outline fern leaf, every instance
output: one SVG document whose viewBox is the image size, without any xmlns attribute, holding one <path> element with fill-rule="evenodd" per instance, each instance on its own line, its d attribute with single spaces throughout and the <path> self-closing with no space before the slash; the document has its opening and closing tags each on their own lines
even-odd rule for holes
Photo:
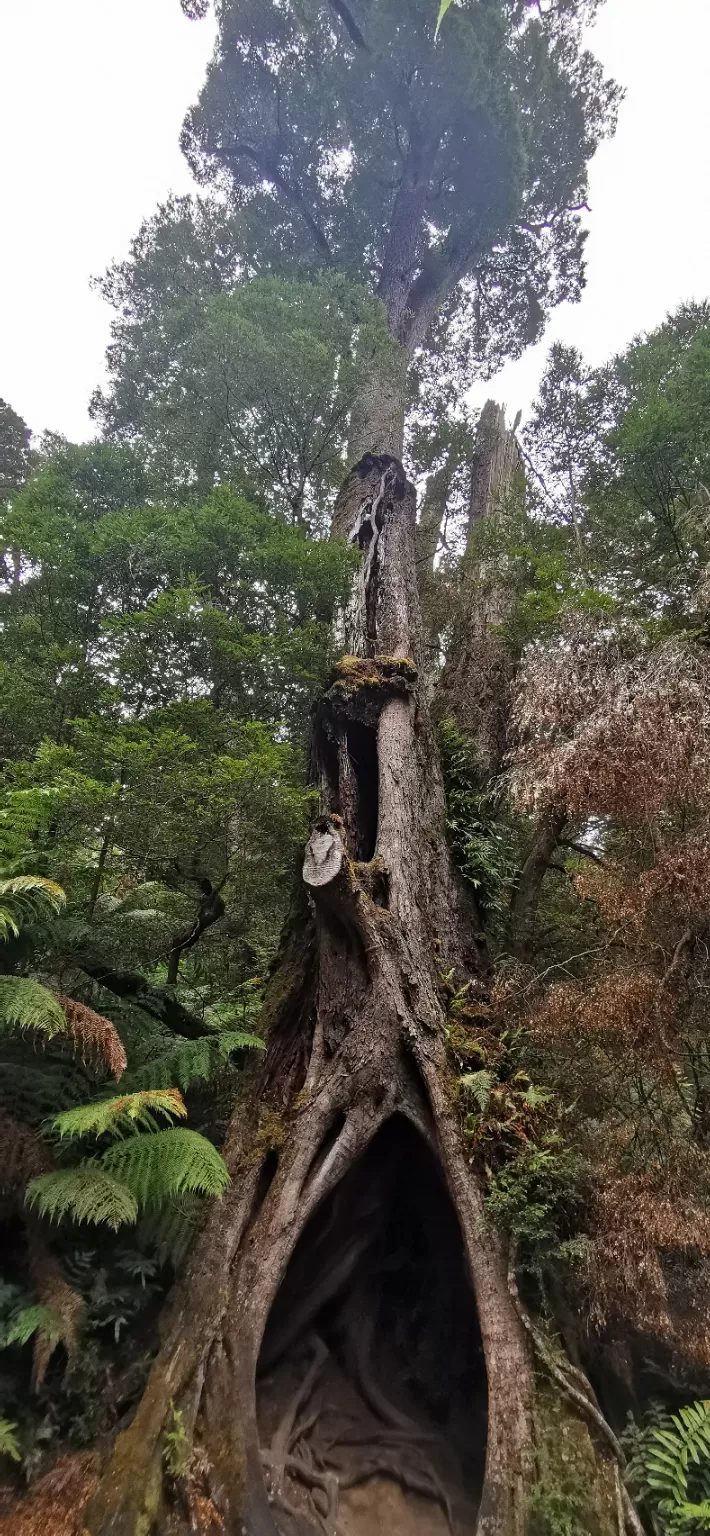
<svg viewBox="0 0 710 1536">
<path fill-rule="evenodd" d="M 460 1080 L 461 1086 L 475 1101 L 483 1115 L 487 1110 L 491 1093 L 496 1081 L 494 1074 L 488 1070 L 482 1069 L 475 1072 L 463 1075 Z"/>
<path fill-rule="evenodd" d="M 226 1055 L 237 1049 L 250 1048 L 265 1050 L 265 1042 L 259 1037 L 251 1033 L 239 1031 L 225 1031 L 217 1037 L 219 1047 Z"/>
<path fill-rule="evenodd" d="M 57 1259 L 38 1232 L 33 1232 L 29 1247 L 29 1269 L 39 1305 L 39 1311 L 47 1314 L 50 1320 L 49 1327 L 40 1320 L 34 1338 L 32 1384 L 35 1391 L 42 1387 L 50 1361 L 59 1342 L 65 1347 L 68 1368 L 76 1356 L 86 1315 L 86 1305 L 81 1295 L 67 1280 Z"/>
<path fill-rule="evenodd" d="M 218 1073 L 234 1051 L 249 1048 L 265 1049 L 264 1042 L 256 1036 L 247 1033 L 225 1031 L 192 1040 L 186 1040 L 165 1053 L 154 1057 L 131 1074 L 129 1081 L 131 1088 L 161 1088 L 176 1084 L 185 1093 L 193 1082 L 200 1080 L 207 1081 Z"/>
<path fill-rule="evenodd" d="M 62 1137 L 79 1137 L 91 1134 L 98 1136 L 110 1132 L 119 1134 L 143 1129 L 154 1131 L 158 1128 L 158 1116 L 165 1119 L 186 1118 L 187 1110 L 181 1095 L 175 1088 L 145 1090 L 81 1105 L 58 1114 L 51 1122 L 52 1128 Z"/>
<path fill-rule="evenodd" d="M 9 939 L 18 937 L 20 931 L 19 924 L 17 917 L 7 905 L 0 905 L 0 940 L 5 941 Z"/>
<path fill-rule="evenodd" d="M 157 1204 L 188 1191 L 215 1196 L 222 1195 L 230 1180 L 226 1164 L 212 1144 L 197 1132 L 183 1128 L 171 1128 L 148 1135 L 133 1137 L 118 1143 L 102 1155 L 101 1163 L 109 1174 L 118 1179 L 130 1190 L 138 1205 L 144 1207 Z"/>
<path fill-rule="evenodd" d="M 670 1414 L 654 1409 L 645 1426 L 634 1431 L 635 1446 L 629 1472 L 641 1493 L 662 1516 L 665 1527 L 667 1515 L 674 1531 L 689 1528 L 686 1523 L 703 1517 L 689 1511 L 702 1511 L 702 1502 L 693 1503 L 693 1497 L 706 1501 L 710 1472 L 710 1400 L 702 1400 L 680 1408 L 676 1414 Z"/>
<path fill-rule="evenodd" d="M 0 978 L 0 1031 L 4 1028 L 39 1031 L 48 1039 L 66 1031 L 66 1019 L 59 1004 L 51 992 L 34 979 L 3 974 Z"/>
<path fill-rule="evenodd" d="M 98 1225 L 106 1225 L 116 1230 L 122 1225 L 135 1223 L 139 1209 L 134 1195 L 126 1185 L 96 1161 L 85 1163 L 76 1168 L 59 1170 L 39 1175 L 28 1184 L 26 1203 L 51 1220 L 59 1220 L 63 1217 Z"/>
<path fill-rule="evenodd" d="M 57 1343 L 61 1339 L 63 1331 L 62 1319 L 49 1307 L 40 1304 L 36 1304 L 21 1309 L 14 1314 L 4 1338 L 4 1345 L 25 1344 L 37 1332 L 41 1332 L 51 1344 Z"/>
<path fill-rule="evenodd" d="M 17 1428 L 16 1423 L 0 1417 L 0 1455 L 6 1455 L 16 1462 L 21 1461 L 21 1450 L 15 1432 Z"/>
<path fill-rule="evenodd" d="M 203 1219 L 207 1201 L 202 1196 L 187 1192 L 152 1210 L 144 1219 L 142 1226 L 145 1238 L 156 1251 L 161 1263 L 170 1263 L 176 1271 L 185 1259 Z"/>
<path fill-rule="evenodd" d="M 66 895 L 55 880 L 47 880 L 40 874 L 13 874 L 8 880 L 0 880 L 0 900 L 5 900 L 6 895 L 16 895 L 34 897 L 36 895 L 53 907 L 55 912 L 60 911 L 61 906 L 65 905 Z"/>
<path fill-rule="evenodd" d="M 46 1121 L 47 1117 L 69 1108 L 85 1099 L 87 1090 L 86 1076 L 72 1062 L 43 1060 L 39 1066 L 26 1059 L 29 1055 L 24 1040 L 16 1041 L 17 1050 L 3 1050 L 4 1059 L 0 1063 L 0 1121 L 4 1112 L 35 1128 Z"/>
<path fill-rule="evenodd" d="M 24 920 L 33 916 L 46 905 L 56 914 L 66 899 L 61 887 L 52 881 L 36 875 L 13 874 L 0 879 L 0 938 L 6 940 L 10 937 L 16 937 Z"/>
</svg>

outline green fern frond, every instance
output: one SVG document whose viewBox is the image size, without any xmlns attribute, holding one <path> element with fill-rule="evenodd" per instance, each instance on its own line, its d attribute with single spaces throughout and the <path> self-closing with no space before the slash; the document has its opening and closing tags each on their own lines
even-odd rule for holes
<svg viewBox="0 0 710 1536">
<path fill-rule="evenodd" d="M 104 1153 L 101 1160 L 103 1167 L 129 1189 L 139 1206 L 146 1207 L 157 1204 L 188 1191 L 214 1196 L 222 1195 L 230 1180 L 226 1164 L 212 1144 L 197 1132 L 182 1128 L 171 1128 L 148 1135 L 132 1137 L 113 1146 Z"/>
<path fill-rule="evenodd" d="M 10 791 L 0 814 L 0 851 L 4 858 L 16 859 L 26 853 L 32 837 L 39 831 L 47 826 L 51 818 L 55 795 L 53 791 L 45 787 L 33 786 L 27 789 Z"/>
<path fill-rule="evenodd" d="M 206 1203 L 205 1198 L 194 1193 L 185 1193 L 150 1211 L 144 1218 L 139 1231 L 156 1252 L 162 1264 L 170 1263 L 177 1270 L 185 1259 L 203 1219 Z"/>
<path fill-rule="evenodd" d="M 496 1081 L 494 1074 L 488 1070 L 483 1069 L 463 1075 L 460 1080 L 461 1085 L 465 1092 L 473 1098 L 482 1114 L 487 1111 L 491 1093 Z"/>
<path fill-rule="evenodd" d="M 8 906 L 4 905 L 0 905 L 0 940 L 4 942 L 11 938 L 16 938 L 19 934 L 20 930 L 18 918 Z"/>
<path fill-rule="evenodd" d="M 628 1467 L 630 1479 L 640 1494 L 667 1521 L 674 1532 L 690 1531 L 697 1528 L 694 1522 L 703 1517 L 710 1495 L 710 1400 L 701 1400 L 679 1409 L 678 1413 L 670 1414 L 654 1408 L 643 1427 L 633 1426 L 628 1436 L 632 1451 Z"/>
<path fill-rule="evenodd" d="M 155 1057 L 133 1072 L 128 1080 L 124 1079 L 131 1088 L 161 1088 L 176 1084 L 185 1093 L 195 1081 L 211 1079 L 220 1071 L 234 1051 L 249 1048 L 264 1049 L 264 1042 L 254 1035 L 242 1032 L 231 1032 L 223 1031 L 212 1036 L 208 1035 L 195 1040 L 186 1040 L 165 1053 Z"/>
<path fill-rule="evenodd" d="M 138 1212 L 137 1201 L 129 1188 L 96 1160 L 71 1169 L 65 1169 L 39 1175 L 29 1182 L 25 1202 L 52 1221 L 67 1217 L 76 1221 L 109 1226 L 115 1231 L 122 1225 L 135 1223 Z"/>
<path fill-rule="evenodd" d="M 238 1049 L 251 1048 L 265 1050 L 265 1042 L 259 1037 L 249 1032 L 237 1031 L 225 1031 L 218 1036 L 218 1043 L 225 1056 Z"/>
<path fill-rule="evenodd" d="M 16 937 L 24 920 L 34 915 L 45 905 L 57 914 L 65 902 L 65 893 L 57 883 L 36 875 L 14 874 L 0 880 L 0 938 Z"/>
<path fill-rule="evenodd" d="M 15 1432 L 17 1428 L 17 1424 L 0 1417 L 0 1455 L 6 1455 L 16 1462 L 21 1461 L 21 1450 Z"/>
<path fill-rule="evenodd" d="M 4 1336 L 3 1342 L 6 1347 L 12 1344 L 24 1344 L 39 1331 L 49 1345 L 54 1345 L 62 1339 L 64 1327 L 61 1317 L 51 1308 L 38 1303 L 18 1310 L 14 1315 Z"/>
<path fill-rule="evenodd" d="M 2 1061 L 0 1059 L 0 1110 L 34 1127 L 40 1126 L 48 1117 L 82 1102 L 87 1094 L 87 1078 L 85 1073 L 71 1061 L 54 1061 L 40 1056 L 38 1065 L 26 1060 L 29 1053 L 25 1042 L 21 1039 L 3 1041 Z"/>
<path fill-rule="evenodd" d="M 32 899 L 37 898 L 48 903 L 55 911 L 59 911 L 64 904 L 66 899 L 64 890 L 58 883 L 44 877 L 32 874 L 18 874 L 0 880 L 0 899 L 4 900 L 8 897 L 28 898 Z"/>
<path fill-rule="evenodd" d="M 4 1028 L 40 1031 L 47 1039 L 66 1031 L 66 1022 L 64 1014 L 57 1000 L 51 992 L 34 979 L 9 975 L 0 975 L 0 1033 Z"/>
<path fill-rule="evenodd" d="M 159 1128 L 159 1117 L 166 1119 L 185 1118 L 188 1111 L 178 1090 L 170 1087 L 139 1091 L 80 1105 L 56 1115 L 51 1122 L 52 1128 L 63 1138 L 79 1137 L 91 1134 L 99 1136 L 109 1132 L 120 1134 L 145 1130 L 154 1131 Z"/>
</svg>

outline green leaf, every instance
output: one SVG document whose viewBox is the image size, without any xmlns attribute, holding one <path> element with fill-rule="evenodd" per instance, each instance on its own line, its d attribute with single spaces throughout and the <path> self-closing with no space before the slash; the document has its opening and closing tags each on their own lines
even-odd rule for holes
<svg viewBox="0 0 710 1536">
<path fill-rule="evenodd" d="M 130 1138 L 117 1144 L 104 1153 L 101 1162 L 106 1171 L 128 1188 L 139 1206 L 157 1204 L 188 1191 L 217 1196 L 222 1195 L 230 1181 L 228 1170 L 221 1156 L 209 1141 L 197 1132 L 182 1128 L 172 1128 L 147 1135 Z"/>
<path fill-rule="evenodd" d="M 51 992 L 34 979 L 22 977 L 0 975 L 0 1031 L 5 1027 L 27 1030 L 36 1030 L 50 1038 L 66 1030 L 65 1016 L 57 1000 Z"/>
<path fill-rule="evenodd" d="M 132 1087 L 161 1088 L 176 1084 L 184 1093 L 194 1081 L 211 1079 L 225 1064 L 232 1052 L 245 1048 L 265 1049 L 264 1042 L 258 1037 L 249 1033 L 233 1031 L 221 1031 L 195 1040 L 186 1040 L 160 1056 L 153 1057 L 130 1075 L 129 1082 Z"/>
<path fill-rule="evenodd" d="M 97 1161 L 85 1163 L 76 1168 L 55 1171 L 37 1176 L 28 1185 L 25 1202 L 52 1221 L 65 1217 L 81 1222 L 108 1226 L 115 1230 L 122 1226 L 136 1222 L 138 1211 L 137 1201 L 130 1189 Z"/>
<path fill-rule="evenodd" d="M 453 0 L 440 0 L 440 1 L 435 30 L 435 40 L 438 36 L 439 30 L 444 17 L 450 6 L 453 2 Z"/>
</svg>

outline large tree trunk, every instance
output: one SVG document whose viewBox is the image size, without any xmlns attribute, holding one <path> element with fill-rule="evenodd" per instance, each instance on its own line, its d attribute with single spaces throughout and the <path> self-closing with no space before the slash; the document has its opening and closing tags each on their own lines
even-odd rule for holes
<svg viewBox="0 0 710 1536">
<path fill-rule="evenodd" d="M 352 408 L 348 446 L 349 462 L 358 462 L 368 453 L 377 455 L 388 454 L 402 458 L 406 401 L 406 380 L 409 358 L 404 348 L 397 348 L 393 341 L 393 349 L 374 358 L 363 379 Z"/>
<path fill-rule="evenodd" d="M 486 1219 L 482 1181 L 464 1149 L 439 974 L 453 971 L 459 983 L 484 975 L 488 964 L 477 912 L 451 861 L 444 837 L 444 797 L 435 744 L 420 687 L 421 633 L 414 564 L 415 496 L 396 457 L 368 455 L 349 475 L 339 499 L 334 525 L 362 549 L 361 577 L 347 618 L 348 646 L 315 715 L 313 759 L 323 801 L 302 866 L 305 899 L 292 917 L 267 995 L 268 1056 L 237 1104 L 225 1152 L 234 1181 L 225 1199 L 215 1204 L 174 1302 L 145 1394 L 131 1426 L 119 1437 L 86 1517 L 91 1536 L 143 1536 L 201 1530 L 255 1536 L 380 1531 L 383 1514 L 368 1523 L 367 1498 L 399 1498 L 399 1531 L 523 1536 L 535 1463 L 535 1390 L 530 1343 L 509 1288 L 504 1244 Z M 176 1411 L 191 1448 L 183 1469 L 166 1480 L 162 1445 Z M 583 1528 L 609 1536 L 615 1527 L 600 1516 Z M 445 1372 L 435 1363 L 448 1350 Z"/>
</svg>

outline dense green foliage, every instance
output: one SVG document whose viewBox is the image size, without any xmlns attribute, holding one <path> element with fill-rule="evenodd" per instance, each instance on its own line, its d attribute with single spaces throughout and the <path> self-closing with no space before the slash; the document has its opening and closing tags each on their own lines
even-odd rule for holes
<svg viewBox="0 0 710 1536">
<path fill-rule="evenodd" d="M 140 230 L 129 260 L 112 268 L 100 286 L 116 311 L 109 354 L 111 389 L 94 397 L 93 411 L 113 440 L 138 447 L 154 485 L 165 495 L 204 495 L 225 478 L 248 497 L 263 496 L 291 521 L 317 531 L 325 529 L 330 496 L 342 477 L 343 451 L 351 402 L 374 356 L 387 357 L 392 349 L 382 306 L 365 292 L 327 273 L 297 280 L 262 276 L 246 281 L 235 257 L 219 259 L 220 238 L 230 252 L 237 233 L 228 213 L 210 212 L 208 204 L 183 200 L 170 202 Z"/>
<path fill-rule="evenodd" d="M 232 1 L 219 7 L 219 40 L 201 97 L 185 123 L 183 146 L 199 180 L 209 182 L 226 172 L 233 184 L 246 260 L 273 269 L 331 265 L 361 281 L 366 273 L 384 300 L 392 333 L 411 350 L 445 311 L 466 316 L 466 343 L 482 359 L 514 354 L 537 334 L 549 306 L 579 293 L 583 239 L 577 212 L 586 195 L 586 162 L 613 123 L 616 93 L 580 40 L 581 23 L 596 7 L 585 3 L 541 8 L 523 0 L 470 0 L 451 9 L 435 42 L 436 16 L 428 0 L 404 6 L 401 0 L 338 7 L 314 0 L 303 6 Z"/>
<path fill-rule="evenodd" d="M 30 470 L 32 458 L 30 443 L 31 439 L 30 430 L 22 419 L 6 401 L 0 399 L 0 502 L 11 495 L 26 481 Z"/>
<path fill-rule="evenodd" d="M 142 460 L 131 448 L 102 444 L 81 448 L 55 442 L 0 511 L 5 562 L 0 607 L 3 637 L 2 772 L 0 787 L 0 1139 L 5 1150 L 4 1197 L 9 1221 L 24 1223 L 26 1238 L 11 1247 L 3 1422 L 28 1453 L 37 1426 L 24 1372 L 59 1410 L 55 1433 L 81 1443 L 110 1409 L 104 1378 L 123 1311 L 121 1265 L 130 1254 L 153 1264 L 151 1286 L 138 1288 L 125 1315 L 136 1360 L 136 1392 L 147 1360 L 143 1329 L 195 1229 L 205 1198 L 222 1194 L 228 1175 L 216 1145 L 241 1063 L 261 1041 L 253 1026 L 263 978 L 289 898 L 294 856 L 305 834 L 310 798 L 303 759 L 311 696 L 329 662 L 331 614 L 347 590 L 352 562 L 348 549 L 309 538 L 304 527 L 222 484 L 205 500 L 151 500 Z M 110 1327 L 73 1278 L 85 1231 L 96 1232 L 118 1310 Z M 192 1125 L 163 1125 L 190 1112 Z"/>
</svg>

